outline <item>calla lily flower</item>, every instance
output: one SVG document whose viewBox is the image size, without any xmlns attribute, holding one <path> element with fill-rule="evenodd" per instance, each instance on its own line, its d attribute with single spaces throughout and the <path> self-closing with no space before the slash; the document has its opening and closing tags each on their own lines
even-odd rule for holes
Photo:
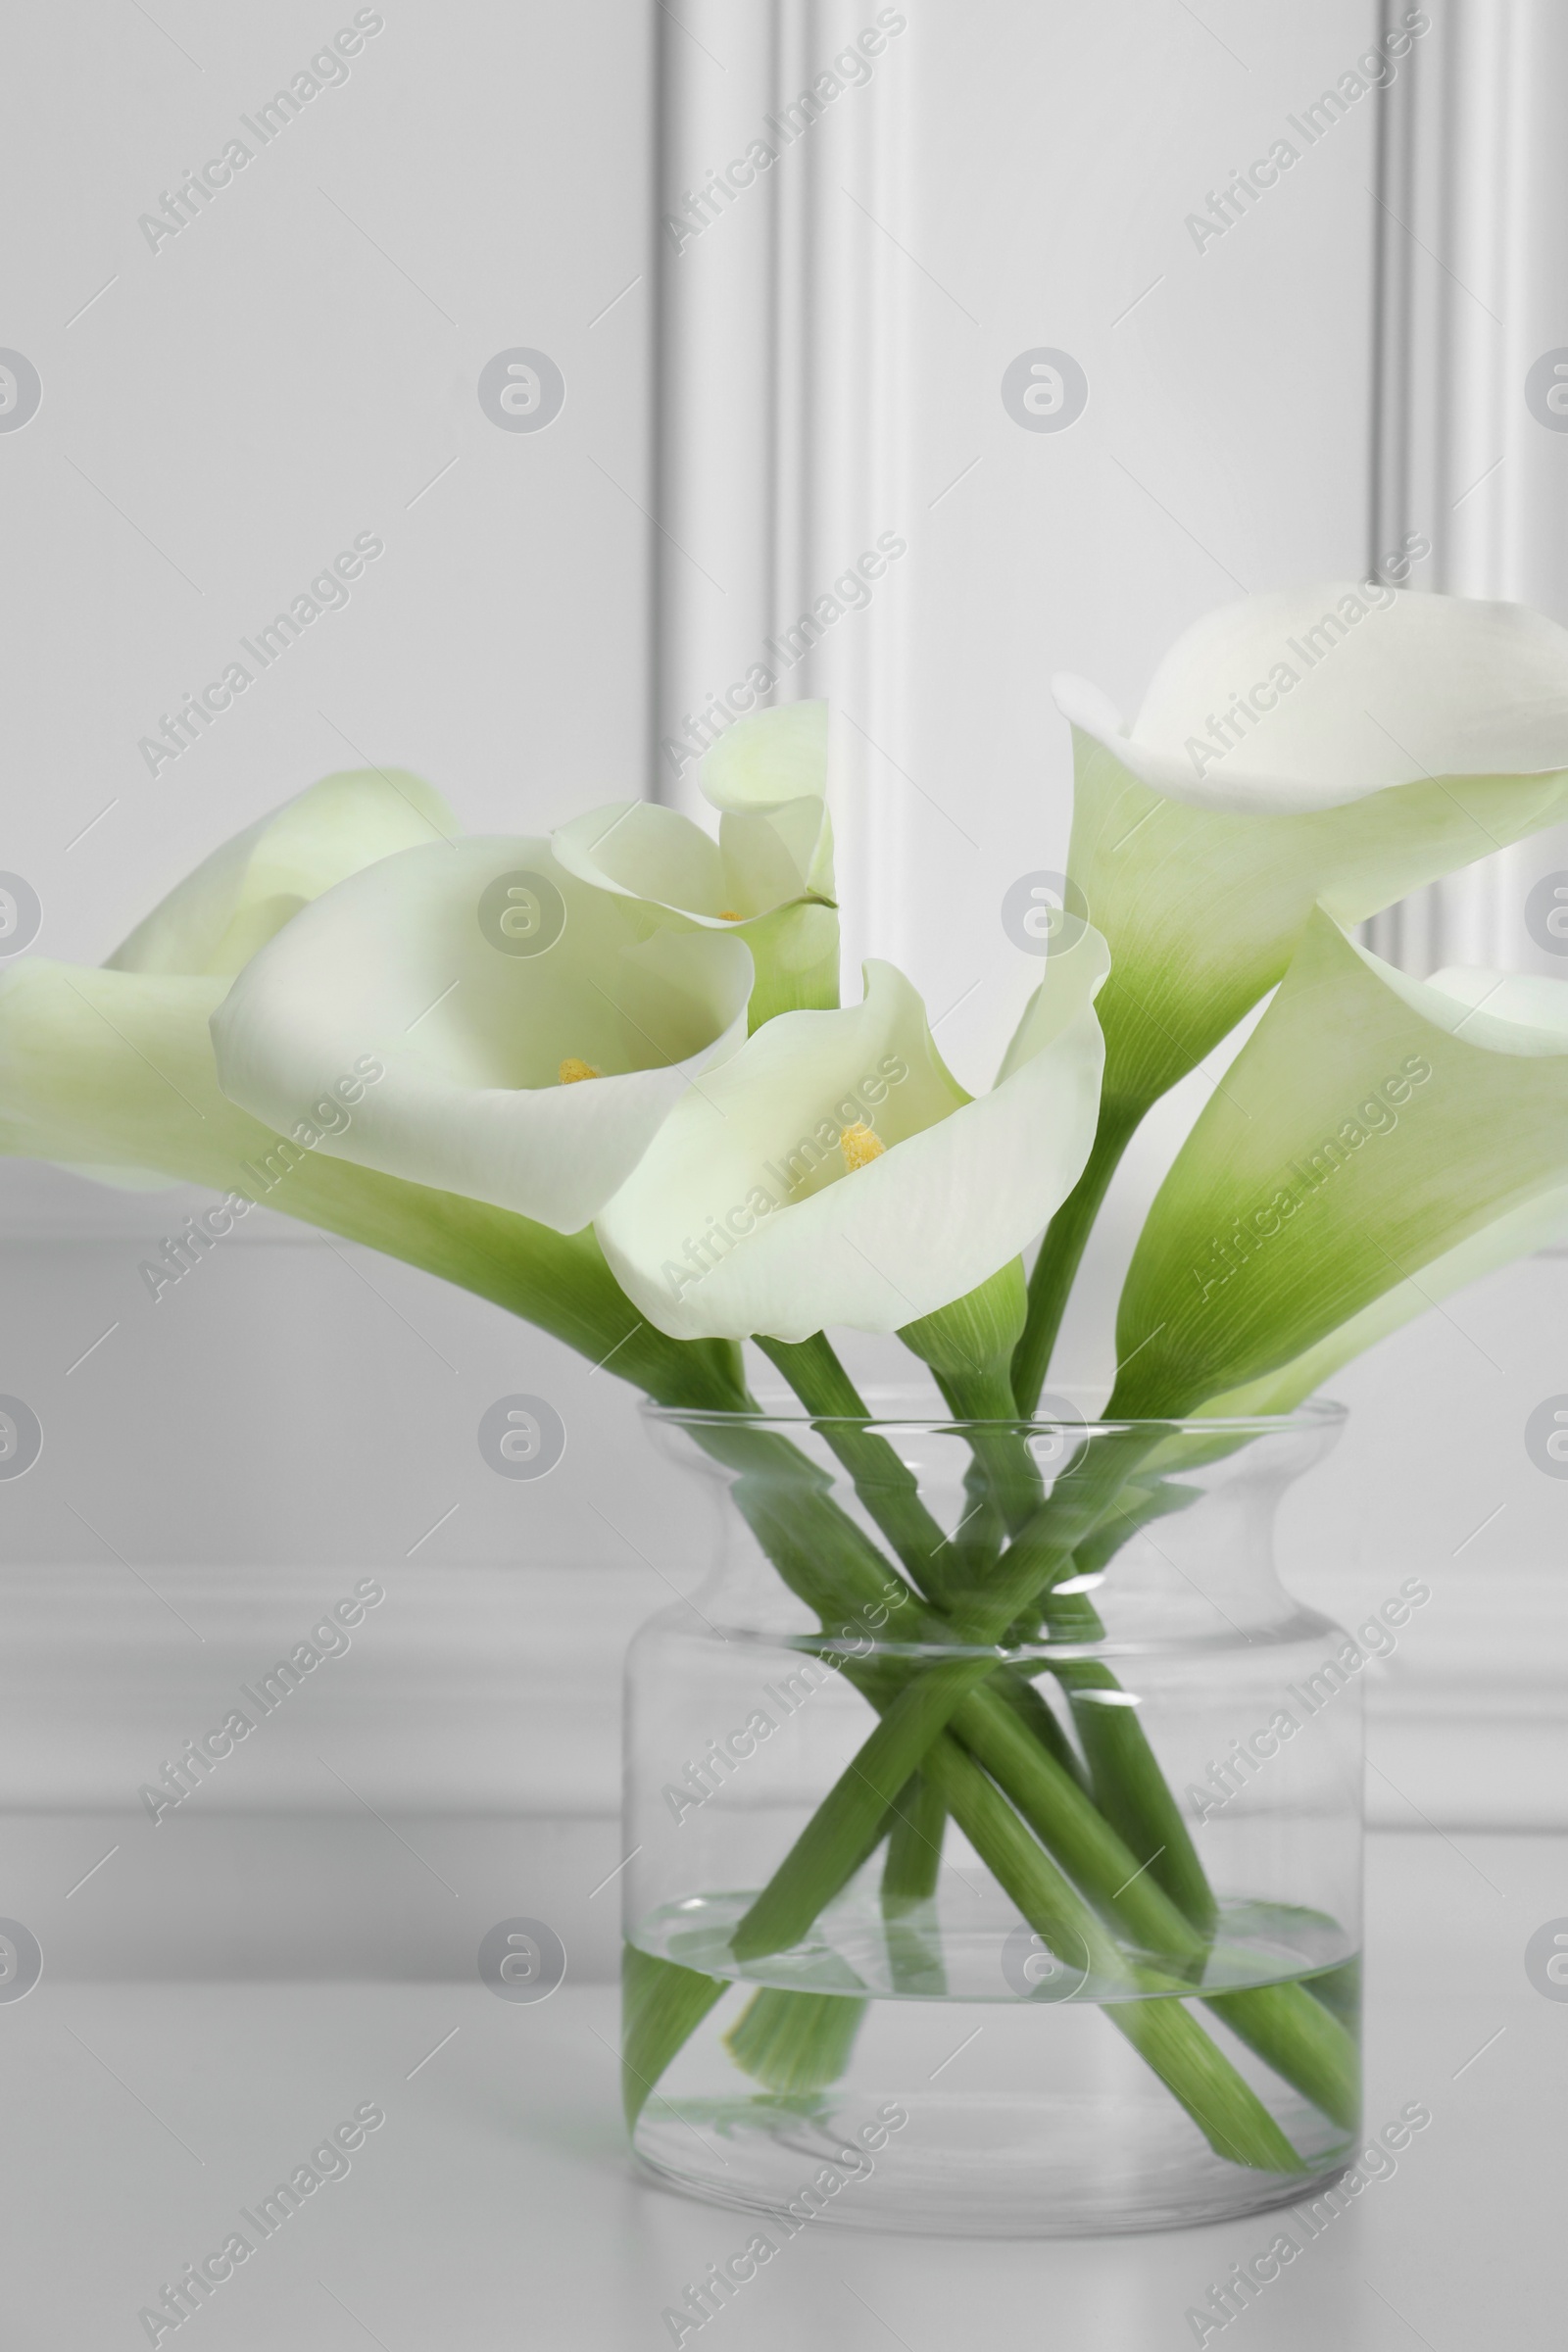
<svg viewBox="0 0 1568 2352">
<path fill-rule="evenodd" d="M 1559 1233 L 1568 1218 L 1568 983 L 1456 971 L 1418 983 L 1355 946 L 1318 910 L 1269 1008 L 1200 1118 L 1153 1202 L 1130 1266 L 1118 1315 L 1119 1375 L 1110 1414 L 1272 1411 L 1298 1400 L 1351 1355 L 1460 1283 Z"/>
<path fill-rule="evenodd" d="M 205 1023 L 235 971 L 306 904 L 361 866 L 416 843 L 444 840 L 457 828 L 451 810 L 433 787 L 404 770 L 364 770 L 331 774 L 220 846 L 174 888 L 96 971 L 28 956 L 0 977 L 0 1151 L 69 1163 L 104 1181 L 142 1186 L 185 1178 L 233 1182 L 233 1165 L 206 1134 L 216 1094 Z"/>
<path fill-rule="evenodd" d="M 941 1061 L 919 995 L 892 964 L 867 962 L 863 1003 L 838 1011 L 799 1011 L 772 1020 L 678 1103 L 627 1183 L 595 1222 L 611 1269 L 652 1323 L 672 1336 L 806 1340 L 830 1323 L 889 1333 L 974 1291 L 1021 1251 L 1076 1181 L 1093 1140 L 1103 1048 L 1093 1003 L 1108 965 L 1102 940 L 1088 930 L 1069 952 L 1051 958 L 989 1094 L 971 1099 Z"/>
<path fill-rule="evenodd" d="M 1099 691 L 1078 678 L 1056 678 L 1055 701 L 1074 728 L 1076 795 L 1068 871 L 1111 948 L 1114 970 L 1100 1010 L 1107 1038 L 1106 1118 L 1126 1124 L 1214 1047 L 1279 978 L 1315 902 L 1343 926 L 1353 925 L 1427 882 L 1568 815 L 1568 630 L 1523 607 L 1396 591 L 1376 578 L 1249 597 L 1208 615 L 1179 638 L 1158 668 L 1131 729 Z"/>
<path fill-rule="evenodd" d="M 518 1212 L 563 1233 L 581 1230 L 624 1181 L 694 1076 L 742 1041 L 753 963 L 740 940 L 711 934 L 642 901 L 587 886 L 555 862 L 545 839 L 480 837 L 404 851 L 357 873 L 300 913 L 243 968 L 211 1023 L 220 1082 L 227 1097 L 261 1118 L 325 1153 Z M 368 1061 L 377 1073 L 347 1121 L 318 1121 L 313 1109 Z"/>
<path fill-rule="evenodd" d="M 757 968 L 749 1022 L 752 1030 L 783 1010 L 838 1004 L 838 922 L 835 908 L 831 828 L 826 806 L 827 705 L 811 701 L 761 711 L 738 721 L 706 756 L 700 776 L 705 794 L 721 811 L 718 842 L 679 812 L 636 800 L 610 803 L 560 828 L 552 841 L 557 860 L 566 871 L 604 891 L 666 907 L 702 927 L 728 932 L 745 942 Z"/>
<path fill-rule="evenodd" d="M 219 850 L 162 903 L 101 969 L 24 956 L 0 977 L 0 1152 L 73 1165 L 105 1181 L 201 1184 L 227 1198 L 184 1219 L 172 1248 L 139 1269 L 156 1301 L 191 1261 L 217 1246 L 257 1201 L 425 1268 L 523 1316 L 668 1402 L 709 1400 L 739 1385 L 726 1351 L 678 1349 L 636 1315 L 611 1276 L 590 1231 L 565 1237 L 507 1211 L 359 1166 L 326 1149 L 326 1129 L 347 1127 L 375 1096 L 376 1080 L 345 1068 L 280 1136 L 220 1092 L 209 1022 L 229 992 L 234 965 L 296 919 L 302 906 L 366 864 L 431 841 L 442 858 L 457 825 L 441 798 L 418 778 L 392 769 L 330 776 Z M 737 1008 L 745 1004 L 746 970 L 739 968 L 732 993 Z M 718 950 L 744 968 L 744 950 L 724 941 Z M 666 984 L 656 974 L 647 996 L 657 1005 Z"/>
</svg>

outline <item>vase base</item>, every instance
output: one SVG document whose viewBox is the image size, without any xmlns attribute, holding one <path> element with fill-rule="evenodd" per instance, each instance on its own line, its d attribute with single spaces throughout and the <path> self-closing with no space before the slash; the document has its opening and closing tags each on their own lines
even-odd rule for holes
<svg viewBox="0 0 1568 2352">
<path fill-rule="evenodd" d="M 755 2218 L 776 2248 L 808 2226 L 888 2232 L 1014 2238 L 1086 2236 L 1176 2229 L 1242 2217 L 1318 2195 L 1343 2173 L 1351 2151 L 1341 2133 L 1299 2173 L 1282 2174 L 1241 2168 L 1212 2153 L 1184 2115 L 1157 2101 L 1118 2101 L 1111 2110 L 1098 2098 L 888 2094 L 860 2087 L 851 2102 L 828 2095 L 801 2113 L 784 2100 L 652 2102 L 639 2122 L 633 2148 L 640 2165 L 669 2188 Z M 1289 2117 L 1298 2148 L 1329 2131 L 1316 2111 L 1304 2105 Z M 885 2137 L 880 2148 L 863 2144 L 866 2132 Z"/>
</svg>

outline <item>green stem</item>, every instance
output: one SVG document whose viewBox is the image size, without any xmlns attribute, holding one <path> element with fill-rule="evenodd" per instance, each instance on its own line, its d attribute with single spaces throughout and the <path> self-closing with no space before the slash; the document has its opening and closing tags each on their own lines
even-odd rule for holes
<svg viewBox="0 0 1568 2352">
<path fill-rule="evenodd" d="M 1005 1535 L 1013 1538 L 1029 1525 L 1045 1500 L 1042 1472 L 1017 1423 L 1005 1369 L 995 1368 L 987 1375 L 963 1382 L 937 1376 L 955 1416 L 965 1423 L 965 1438 L 984 1486 L 997 1506 Z"/>
<path fill-rule="evenodd" d="M 1279 1983 L 1205 1997 L 1205 2005 L 1276 2072 L 1321 2108 L 1343 2130 L 1354 2132 L 1360 2117 L 1359 2059 L 1355 2041 L 1342 2021 L 1300 1983 Z"/>
<path fill-rule="evenodd" d="M 1012 1359 L 1012 1385 L 1017 1410 L 1026 1418 L 1033 1417 L 1081 1258 L 1113 1175 L 1142 1117 L 1144 1106 L 1103 1098 L 1096 1138 L 1082 1176 L 1048 1227 L 1030 1279 L 1027 1320 Z"/>
<path fill-rule="evenodd" d="M 933 1368 L 939 1387 L 955 1418 L 967 1422 L 1007 1424 L 1018 1416 L 1007 1366 L 1004 1361 L 959 1374 Z"/>
<path fill-rule="evenodd" d="M 1249 2084 L 1177 1997 L 1146 1997 L 1170 1990 L 1152 1971 L 1131 1968 L 997 1788 L 956 1742 L 945 1736 L 934 1742 L 926 1769 L 959 1828 L 1031 1927 L 1070 1966 L 1085 1966 L 1098 1978 L 1119 1978 L 1141 1996 L 1103 2003 L 1102 2009 L 1183 2105 L 1217 2153 L 1230 2161 L 1270 2173 L 1296 2174 L 1305 2170 L 1298 2153 Z"/>
<path fill-rule="evenodd" d="M 815 1481 L 815 1469 L 787 1443 L 760 1430 L 749 1435 L 749 1444 L 761 1449 L 778 1444 L 795 1458 L 803 1477 L 795 1493 L 783 1488 L 773 1457 L 768 1453 L 736 1479 L 730 1493 L 785 1585 L 820 1619 L 824 1635 L 882 1631 L 895 1641 L 940 1644 L 947 1637 L 946 1621 L 928 1607 L 858 1527 Z M 704 1448 L 732 1468 L 743 1468 L 748 1432 L 696 1430 Z"/>
<path fill-rule="evenodd" d="M 1203 1937 L 1213 1934 L 1218 1909 L 1184 1817 L 1149 1742 L 1135 1709 L 1108 1667 L 1087 1662 L 1057 1669 L 1058 1678 L 1068 1690 L 1074 1721 L 1089 1766 L 1095 1803 L 1144 1868 Z"/>
<path fill-rule="evenodd" d="M 756 1343 L 785 1377 L 809 1413 L 818 1418 L 821 1437 L 850 1475 L 858 1498 L 920 1591 L 930 1599 L 939 1596 L 943 1579 L 938 1560 L 950 1542 L 919 1496 L 917 1481 L 888 1440 L 864 1426 L 871 1416 L 824 1334 L 797 1345 L 761 1338 Z"/>
<path fill-rule="evenodd" d="M 1088 1763 L 1095 1802 L 1147 1870 L 1200 1934 L 1211 1935 L 1218 1915 L 1215 1901 L 1184 1816 L 1148 1740 L 1135 1706 L 1112 1671 L 1097 1659 L 1052 1661 L 1051 1672 L 1068 1695 L 1075 1727 Z M 1086 1594 L 1064 1593 L 1047 1596 L 1045 1620 L 1053 1643 L 1092 1645 L 1104 1641 L 1104 1626 Z"/>
<path fill-rule="evenodd" d="M 1002 1562 L 1013 1579 L 1004 1610 L 992 1603 L 990 1591 L 968 1613 L 980 1623 L 956 1637 L 971 1651 L 909 1674 L 871 1733 L 735 1930 L 732 1948 L 742 1961 L 785 1948 L 803 1936 L 823 1908 L 858 1869 L 889 1807 L 956 1708 L 1003 1663 L 992 1647 L 1054 1564 L 1058 1572 L 1072 1556 L 1072 1545 L 1102 1512 L 1126 1471 L 1110 1462 L 1110 1451 L 1136 1433 L 1119 1433 L 1102 1441 L 1098 1479 L 1085 1476 L 1082 1462 L 1031 1521 L 1031 1527 L 1054 1516 L 1060 1531 L 1054 1539 L 1021 1537 Z M 737 1497 L 787 1582 L 805 1597 L 820 1589 L 820 1555 L 811 1546 L 803 1560 L 797 1513 L 781 1511 L 776 1497 L 750 1496 L 737 1489 Z M 835 1508 L 818 1493 L 808 1497 L 818 1520 Z M 1135 1434 L 1138 1455 L 1154 1444 L 1153 1437 Z M 1071 1500 L 1057 1501 L 1070 1485 Z M 857 1562 L 857 1583 L 866 1573 Z"/>
<path fill-rule="evenodd" d="M 996 1695 L 1019 1717 L 1033 1741 L 1087 1794 L 1090 1782 L 1085 1768 L 1049 1703 L 1021 1670 L 1004 1669 L 999 1671 L 992 1686 Z"/>
<path fill-rule="evenodd" d="M 1056 1678 L 1069 1691 L 1075 1722 L 1090 1763 L 1095 1803 L 1195 1929 L 1209 1936 L 1217 1923 L 1218 1907 L 1183 1816 L 1133 1709 L 1079 1694 L 1120 1688 L 1110 1671 L 1095 1662 L 1054 1668 Z M 1360 2064 L 1355 2039 L 1304 1984 L 1277 1984 L 1209 1996 L 1206 2004 L 1248 2046 L 1343 2129 L 1354 2130 L 1360 2112 Z M 1078 1548 L 1075 1567 L 1102 1567 L 1137 1528 L 1194 1498 L 1191 1492 L 1161 1481 L 1140 1506 L 1106 1521 Z M 1075 1593 L 1047 1600 L 1047 1620 L 1053 1640 L 1102 1641 L 1104 1629 L 1087 1597 Z M 1028 1812 L 1048 1844 L 1050 1824 Z"/>
<path fill-rule="evenodd" d="M 1300 2174 L 1308 2170 L 1276 2121 L 1180 1999 L 1145 1999 L 1105 2004 L 1102 2012 L 1186 2108 L 1217 2154 L 1233 2163 L 1268 2172 Z"/>
<path fill-rule="evenodd" d="M 635 1945 L 625 1944 L 622 1957 L 622 2094 L 628 2131 L 634 2128 L 642 2110 L 670 2062 L 728 1988 L 728 1980 L 714 1979 L 642 1951 Z"/>
<path fill-rule="evenodd" d="M 895 1803 L 881 1886 L 881 1905 L 890 1979 L 895 1991 L 906 1996 L 933 1999 L 945 1997 L 949 1988 L 943 1959 L 940 1927 L 931 1909 L 940 1876 L 947 1816 L 940 1794 L 924 1775 L 915 1775 Z"/>
<path fill-rule="evenodd" d="M 822 1416 L 821 1433 L 852 1477 L 858 1495 L 898 1551 L 919 1588 L 935 1600 L 933 1558 L 960 1540 L 946 1538 L 919 1498 L 915 1477 L 886 1439 L 852 1427 L 854 1419 L 867 1420 L 866 1407 L 824 1333 L 798 1345 L 763 1339 L 759 1344 L 812 1414 Z M 1006 1670 L 998 1676 L 998 1690 L 1058 1766 L 1083 1787 L 1088 1786 L 1080 1764 L 1050 1708 L 1024 1676 Z M 970 1463 L 981 1493 L 990 1497 L 993 1483 L 979 1463 Z"/>
<path fill-rule="evenodd" d="M 940 1643 L 952 1632 L 892 1571 L 886 1559 L 833 1502 L 821 1475 L 789 1442 L 770 1432 L 734 1425 L 699 1433 L 710 1451 L 742 1474 L 735 1496 L 784 1580 L 830 1629 L 844 1607 L 860 1607 L 893 1593 L 889 1631 L 894 1640 Z M 1299 1986 L 1272 1986 L 1214 1996 L 1226 2005 L 1216 2012 L 1281 2075 L 1337 2120 L 1355 2111 L 1354 2046 L 1340 2028 L 1325 2036 L 1319 2005 Z M 812 1821 L 786 1861 L 794 1883 L 784 1888 L 800 1913 L 799 1935 L 863 1862 L 889 1828 L 892 1808 L 934 1733 L 918 1729 L 906 1742 L 906 1768 L 893 1755 L 889 1795 L 862 1815 L 857 1831 L 850 1802 L 825 1870 Z M 932 1728 L 964 1695 L 962 1688 L 924 1695 L 931 1669 L 898 1687 L 884 1673 L 894 1662 L 881 1661 L 877 1670 L 845 1669 L 872 1706 L 906 1709 L 905 1732 L 923 1709 Z M 973 1687 L 995 1673 L 999 1688 L 979 1692 L 983 1704 L 1000 1708 L 1014 1704 L 998 1658 L 948 1661 Z M 1005 1742 L 993 1745 L 993 1758 L 1003 1772 L 1011 1773 Z M 1101 1907 L 1115 1897 L 1120 1879 L 1095 1889 Z M 854 1765 L 834 1795 L 845 1805 L 848 1789 L 857 1788 Z M 1121 1869 L 1114 1845 L 1102 1845 L 1102 1863 Z M 1116 2003 L 1118 2026 L 1131 2038 L 1155 2027 L 1130 2029 Z M 765 1916 L 757 1949 L 777 1948 L 765 1935 Z M 1044 1807 L 1036 1807 L 1040 1827 L 1047 1827 Z"/>
<path fill-rule="evenodd" d="M 1188 1918 L 1201 1933 L 1212 1934 L 1218 1909 L 1184 1816 L 1115 1674 L 1096 1660 L 1054 1664 L 1054 1678 L 1068 1693 L 1075 1726 L 1089 1765 L 1096 1803 Z M 1125 1543 L 1153 1520 L 1196 1500 L 1196 1491 L 1162 1479 L 1116 1501 L 1075 1550 L 1074 1576 L 1102 1573 Z M 1104 1641 L 1104 1626 L 1084 1593 L 1052 1593 L 1044 1601 L 1045 1626 L 1053 1642 L 1094 1644 Z"/>
<path fill-rule="evenodd" d="M 733 1932 L 730 1946 L 742 1964 L 787 1948 L 803 1937 L 826 1904 L 855 1875 L 870 1846 L 873 1834 L 961 1699 L 995 1669 L 995 1657 L 946 1659 L 906 1682 Z"/>
<path fill-rule="evenodd" d="M 1032 1739 L 1013 1710 L 987 1690 L 965 1700 L 953 1714 L 951 1731 L 999 1785 L 1051 1852 L 1113 1930 L 1158 1964 L 1182 1973 L 1200 1974 L 1207 1950 L 1208 1936 L 1193 1925 L 1092 1799 Z"/>
<path fill-rule="evenodd" d="M 843 2075 L 866 2008 L 866 2001 L 849 1994 L 819 1993 L 761 1986 L 723 2039 L 737 2065 L 767 2088 L 786 2096 L 824 2089 Z"/>
<path fill-rule="evenodd" d="M 950 1543 L 955 1564 L 946 1579 L 944 1605 L 950 1607 L 959 1593 L 980 1590 L 996 1569 L 1006 1541 L 1005 1523 L 987 1471 L 972 1455 L 964 1475 L 964 1511 Z"/>
<path fill-rule="evenodd" d="M 1022 1525 L 979 1593 L 968 1595 L 951 1614 L 959 1639 L 985 1645 L 1002 1641 L 1015 1621 L 1033 1606 L 1036 1610 L 1051 1588 L 1068 1573 L 1077 1546 L 1102 1521 L 1139 1461 L 1157 1446 L 1166 1432 L 1157 1424 L 1108 1430 L 1092 1435 L 1071 1469 L 1056 1480 L 1051 1494 Z"/>
<path fill-rule="evenodd" d="M 892 1916 L 929 1900 L 936 1891 L 942 1861 L 942 1846 L 947 1815 L 940 1797 L 923 1775 L 916 1774 L 906 1784 L 895 1803 L 881 1890 L 883 1913 Z"/>
</svg>

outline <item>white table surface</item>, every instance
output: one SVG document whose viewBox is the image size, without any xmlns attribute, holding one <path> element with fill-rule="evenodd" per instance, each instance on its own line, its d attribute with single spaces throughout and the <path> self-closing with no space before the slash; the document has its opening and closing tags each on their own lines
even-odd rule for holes
<svg viewBox="0 0 1568 2352">
<path fill-rule="evenodd" d="M 136 2315 L 362 2102 L 379 2102 L 386 2124 L 182 2328 L 160 2341 L 222 2352 L 451 2349 L 455 2352 L 637 2352 L 671 2342 L 661 2310 L 737 2243 L 738 2217 L 664 2193 L 635 2176 L 622 2150 L 616 2107 L 612 1988 L 569 1983 L 539 2006 L 505 2004 L 474 1984 L 53 1984 L 47 1976 L 24 2000 L 0 2006 L 5 2239 L 0 2340 L 9 2352 L 109 2352 L 148 2341 Z M 1561 2341 L 1560 2274 L 1568 2110 L 1568 2007 L 1532 1989 L 1522 1960 L 1532 1931 L 1568 1910 L 1568 1839 L 1435 1835 L 1376 1838 L 1370 1850 L 1369 2124 L 1380 2125 L 1411 2099 L 1431 2107 L 1433 2126 L 1223 2335 L 1260 2352 L 1537 2347 Z M 1088 2241 L 976 2242 L 875 2236 L 816 2225 L 790 2243 L 701 2334 L 737 2352 L 901 2345 L 913 2352 L 982 2344 L 1164 2352 L 1196 2341 L 1185 2312 L 1231 2264 L 1263 2251 L 1275 2227 L 1266 2217 L 1195 2230 Z"/>
</svg>

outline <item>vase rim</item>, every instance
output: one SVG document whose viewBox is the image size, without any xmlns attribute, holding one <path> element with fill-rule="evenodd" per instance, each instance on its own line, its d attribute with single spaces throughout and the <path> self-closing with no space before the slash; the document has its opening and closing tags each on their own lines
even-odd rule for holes
<svg viewBox="0 0 1568 2352">
<path fill-rule="evenodd" d="M 930 1409 L 925 1391 L 870 1388 L 864 1397 L 869 1409 L 864 1415 L 810 1413 L 795 1396 L 767 1393 L 754 1411 L 686 1406 L 665 1406 L 644 1397 L 639 1407 L 648 1420 L 679 1427 L 801 1430 L 847 1425 L 858 1429 L 936 1433 L 991 1428 L 1021 1434 L 1073 1432 L 1085 1437 L 1126 1432 L 1158 1432 L 1166 1436 L 1257 1436 L 1337 1432 L 1347 1421 L 1349 1409 L 1333 1398 L 1310 1398 L 1284 1412 L 1226 1415 L 1186 1414 L 1104 1417 L 1102 1413 L 1078 1410 L 1069 1392 L 1052 1391 L 1052 1401 L 1066 1408 L 1060 1412 L 974 1418 Z M 898 1401 L 907 1398 L 922 1408 L 906 1411 L 877 1409 L 879 1399 Z"/>
</svg>

